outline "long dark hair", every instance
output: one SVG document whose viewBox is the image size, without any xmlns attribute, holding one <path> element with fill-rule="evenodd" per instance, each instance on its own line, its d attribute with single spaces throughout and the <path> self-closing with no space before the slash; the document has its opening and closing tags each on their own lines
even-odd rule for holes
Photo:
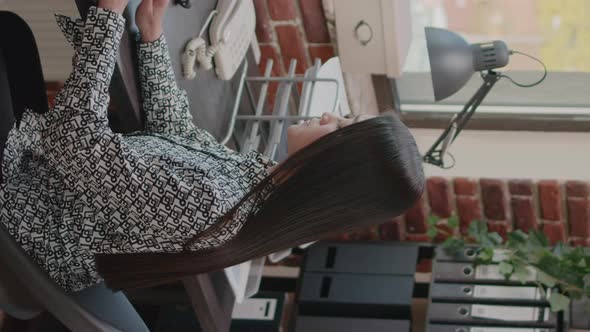
<svg viewBox="0 0 590 332">
<path fill-rule="evenodd" d="M 271 174 L 248 193 L 239 203 L 208 229 L 185 243 L 186 248 L 232 220 L 238 208 L 248 200 L 257 199 L 270 183 L 274 183 L 274 190 L 258 204 L 259 208 L 251 213 L 236 236 L 228 242 L 212 249 L 174 253 L 102 254 L 96 256 L 97 269 L 109 287 L 116 289 L 140 288 L 182 278 L 191 275 L 220 269 L 298 245 L 314 241 L 335 233 L 341 233 L 370 225 L 383 223 L 400 214 L 413 205 L 423 192 L 425 182 L 420 155 L 414 139 L 406 126 L 396 116 L 386 115 L 349 125 L 319 139 L 290 157 L 276 168 Z"/>
</svg>

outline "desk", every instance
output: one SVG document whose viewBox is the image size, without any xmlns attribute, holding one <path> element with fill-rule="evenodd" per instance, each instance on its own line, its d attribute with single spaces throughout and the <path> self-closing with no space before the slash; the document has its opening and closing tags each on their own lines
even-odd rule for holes
<svg viewBox="0 0 590 332">
<path fill-rule="evenodd" d="M 195 80 L 183 80 L 181 73 L 181 53 L 187 41 L 198 33 L 210 12 L 216 7 L 217 0 L 207 0 L 191 1 L 192 6 L 189 10 L 175 4 L 172 0 L 164 21 L 164 29 L 169 48 L 174 69 L 179 86 L 187 91 L 194 121 L 198 126 L 207 130 L 219 139 L 225 134 L 238 85 L 239 75 L 236 75 L 232 81 L 223 81 L 216 78 L 214 71 L 198 72 Z M 134 37 L 129 33 L 129 27 L 133 25 L 134 10 L 140 1 L 132 0 L 125 14 L 128 27 L 122 38 L 117 64 L 110 91 L 116 110 L 116 116 L 119 127 L 114 129 L 121 132 L 129 132 L 142 128 L 142 117 L 134 53 L 135 47 Z M 229 330 L 234 302 L 234 296 L 223 271 L 219 271 L 186 278 L 183 282 L 203 331 L 225 332 Z M 90 0 L 74 0 L 83 18 L 92 2 Z M 257 66 L 250 51 L 247 58 L 250 75 L 258 75 Z M 241 111 L 249 112 L 249 105 L 244 98 L 241 105 Z"/>
</svg>

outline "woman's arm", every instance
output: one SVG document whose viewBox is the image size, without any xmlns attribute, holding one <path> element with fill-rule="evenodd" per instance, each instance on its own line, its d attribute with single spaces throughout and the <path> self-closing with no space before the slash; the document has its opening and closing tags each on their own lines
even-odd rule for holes
<svg viewBox="0 0 590 332">
<path fill-rule="evenodd" d="M 176 81 L 166 41 L 163 32 L 163 20 L 169 0 L 143 0 L 136 11 L 136 22 L 140 30 L 140 40 L 138 44 L 138 58 L 140 82 L 142 97 L 142 105 L 146 118 L 145 131 L 150 132 L 186 137 L 196 137 L 196 129 L 191 116 L 188 98 L 186 92 L 178 87 Z"/>
<path fill-rule="evenodd" d="M 114 68 L 117 51 L 124 26 L 124 19 L 115 12 L 102 8 L 90 7 L 86 22 L 58 16 L 58 24 L 76 50 L 73 60 L 73 71 L 57 97 L 54 109 L 46 114 L 46 121 L 42 132 L 43 148 L 49 162 L 62 176 L 66 186 L 80 194 L 85 204 L 94 207 L 94 218 L 82 217 L 80 246 L 95 253 L 132 252 L 140 247 L 142 252 L 171 250 L 185 238 L 200 232 L 218 215 L 211 208 L 217 203 L 218 193 L 208 187 L 208 179 L 203 176 L 198 187 L 195 181 L 187 182 L 164 166 L 147 162 L 124 143 L 121 135 L 113 133 L 108 126 L 107 107 L 109 101 L 108 88 Z M 194 174 L 193 178 L 203 175 Z M 119 240 L 114 242 L 113 235 Z"/>
</svg>

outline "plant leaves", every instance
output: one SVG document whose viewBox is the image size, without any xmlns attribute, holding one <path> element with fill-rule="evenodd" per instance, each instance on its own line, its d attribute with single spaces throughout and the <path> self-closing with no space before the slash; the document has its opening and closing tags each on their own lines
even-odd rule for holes
<svg viewBox="0 0 590 332">
<path fill-rule="evenodd" d="M 553 290 L 548 300 L 550 304 L 551 310 L 552 311 L 554 312 L 569 310 L 570 298 Z"/>
<path fill-rule="evenodd" d="M 447 221 L 447 225 L 452 229 L 456 229 L 459 225 L 459 218 L 455 215 L 453 215 L 449 217 Z"/>
<path fill-rule="evenodd" d="M 449 252 L 451 254 L 456 254 L 462 250 L 465 246 L 465 244 L 463 240 L 452 237 L 448 237 L 442 244 L 442 248 Z"/>
<path fill-rule="evenodd" d="M 468 235 L 476 239 L 478 239 L 486 235 L 488 230 L 487 223 L 484 221 L 478 220 L 474 220 L 469 224 L 468 229 Z"/>
<path fill-rule="evenodd" d="M 437 228 L 435 227 L 430 227 L 427 231 L 426 235 L 432 239 L 437 236 L 438 232 Z"/>
<path fill-rule="evenodd" d="M 479 251 L 477 257 L 478 262 L 482 264 L 487 264 L 491 263 L 494 255 L 494 250 L 490 247 L 482 247 Z"/>
<path fill-rule="evenodd" d="M 499 267 L 499 272 L 503 275 L 510 277 L 514 270 L 514 266 L 507 262 L 503 261 L 504 262 L 500 262 Z"/>
<path fill-rule="evenodd" d="M 488 235 L 490 239 L 495 245 L 499 245 L 503 243 L 503 238 L 496 232 L 492 232 L 488 234 Z"/>
<path fill-rule="evenodd" d="M 438 223 L 439 218 L 438 217 L 434 215 L 430 215 L 427 219 L 427 224 L 431 226 L 436 226 Z"/>
<path fill-rule="evenodd" d="M 549 288 L 553 288 L 556 284 L 557 283 L 557 279 L 549 275 L 541 270 L 539 270 L 537 274 L 537 279 L 540 283 Z"/>
<path fill-rule="evenodd" d="M 514 267 L 514 271 L 513 276 L 519 281 L 524 284 L 525 283 L 529 280 L 531 276 L 531 272 L 527 268 L 525 265 L 521 264 L 516 265 L 515 263 Z"/>
</svg>

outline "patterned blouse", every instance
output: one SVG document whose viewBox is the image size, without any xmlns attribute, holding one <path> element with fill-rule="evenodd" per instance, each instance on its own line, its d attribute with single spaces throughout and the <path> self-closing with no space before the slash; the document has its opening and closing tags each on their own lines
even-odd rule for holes
<svg viewBox="0 0 590 332">
<path fill-rule="evenodd" d="M 0 220 L 28 254 L 65 290 L 77 291 L 102 281 L 95 268 L 94 253 L 111 253 L 179 252 L 185 240 L 208 228 L 268 174 L 267 169 L 275 163 L 257 152 L 240 154 L 221 145 L 208 133 L 193 124 L 186 93 L 177 87 L 164 36 L 154 42 L 138 44 L 141 88 L 146 124 L 144 131 L 126 135 L 113 133 L 108 126 L 107 111 L 109 100 L 108 90 L 124 25 L 124 19 L 116 13 L 92 6 L 85 21 L 56 15 L 58 25 L 75 50 L 72 72 L 56 99 L 54 109 L 42 115 L 26 110 L 19 127 L 14 127 L 9 134 L 2 163 L 3 182 L 0 186 Z M 192 246 L 191 250 L 217 246 L 231 239 L 241 228 L 248 212 L 257 208 L 250 199 L 237 212 L 231 224 Z"/>
</svg>

